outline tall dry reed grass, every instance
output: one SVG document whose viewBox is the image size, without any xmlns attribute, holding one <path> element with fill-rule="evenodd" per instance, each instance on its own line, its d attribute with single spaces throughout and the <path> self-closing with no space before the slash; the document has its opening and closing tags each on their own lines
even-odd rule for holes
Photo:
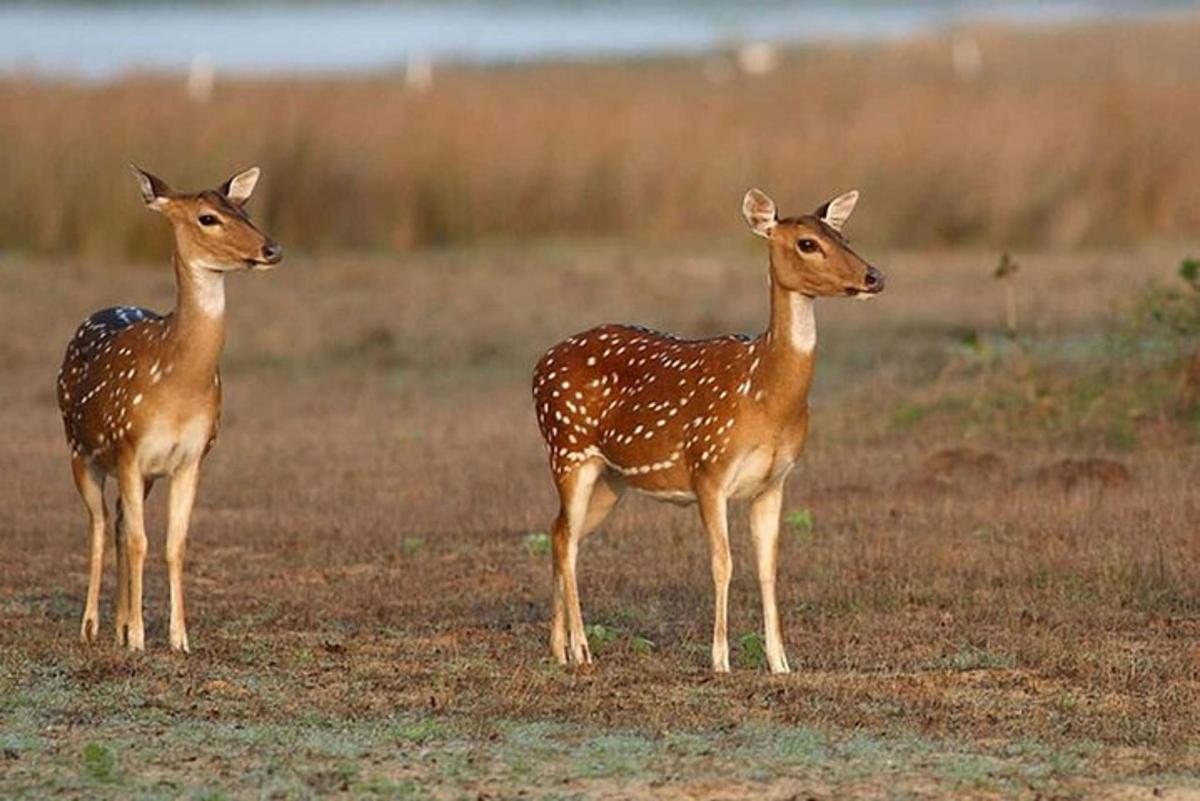
<svg viewBox="0 0 1200 801">
<path fill-rule="evenodd" d="M 975 30 L 983 69 L 974 79 L 955 74 L 950 35 L 889 45 L 835 46 L 792 51 L 773 75 L 755 77 L 713 69 L 713 60 L 441 70 L 428 94 L 407 93 L 401 76 L 327 79 L 220 80 L 209 104 L 189 102 L 181 79 L 145 76 L 97 86 L 11 77 L 0 82 L 0 249 L 136 257 L 164 248 L 162 234 L 143 222 L 125 163 L 133 159 L 185 187 L 207 184 L 251 162 L 264 165 L 266 177 L 255 212 L 284 243 L 304 249 L 392 249 L 494 238 L 561 236 L 701 237 L 736 218 L 740 194 L 752 183 L 768 188 L 789 209 L 857 185 L 870 212 L 856 221 L 855 234 L 879 244 L 914 246 L 971 243 L 1061 246 L 1191 238 L 1200 233 L 1200 22 L 1175 22 L 1047 31 Z"/>
</svg>

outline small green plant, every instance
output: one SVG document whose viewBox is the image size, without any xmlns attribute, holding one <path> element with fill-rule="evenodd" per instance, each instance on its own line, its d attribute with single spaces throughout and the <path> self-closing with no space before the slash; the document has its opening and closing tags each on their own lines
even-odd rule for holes
<svg viewBox="0 0 1200 801">
<path fill-rule="evenodd" d="M 103 745 L 98 743 L 89 743 L 84 748 L 82 753 L 83 765 L 87 774 L 96 781 L 106 783 L 114 781 L 117 777 L 116 759 L 111 751 Z"/>
<path fill-rule="evenodd" d="M 815 529 L 817 524 L 815 517 L 812 517 L 812 510 L 809 508 L 803 508 L 793 512 L 788 512 L 784 518 L 787 527 L 797 532 L 797 534 L 812 534 L 812 529 Z"/>
<path fill-rule="evenodd" d="M 1178 275 L 1186 287 L 1154 287 L 1146 293 L 1140 305 L 1139 313 L 1134 315 L 1134 335 L 1144 334 L 1147 327 L 1156 328 L 1159 332 L 1186 340 L 1186 344 L 1200 333 L 1200 259 L 1186 258 L 1179 264 Z"/>
<path fill-rule="evenodd" d="M 436 720 L 424 719 L 404 721 L 391 726 L 391 732 L 397 740 L 410 743 L 421 744 L 434 740 L 443 738 L 447 732 L 446 727 Z"/>
<path fill-rule="evenodd" d="M 544 532 L 532 532 L 527 535 L 525 539 L 525 545 L 530 554 L 534 556 L 547 556 L 551 551 L 551 540 L 548 534 Z"/>
<path fill-rule="evenodd" d="M 966 647 L 941 659 L 941 665 L 945 668 L 958 671 L 990 670 L 1012 668 L 1013 660 L 1008 655 L 974 647 Z"/>
<path fill-rule="evenodd" d="M 740 648 L 737 660 L 740 667 L 753 669 L 765 667 L 766 663 L 765 645 L 762 636 L 757 632 L 749 632 L 742 635 L 739 639 Z"/>
<path fill-rule="evenodd" d="M 966 351 L 972 354 L 978 354 L 983 350 L 984 344 L 977 330 L 973 329 L 969 329 L 960 333 L 957 337 L 958 344 Z"/>
<path fill-rule="evenodd" d="M 1056 700 L 1057 705 L 1062 711 L 1069 712 L 1076 709 L 1079 704 L 1079 700 L 1072 692 L 1062 692 Z"/>
<path fill-rule="evenodd" d="M 646 638 L 635 636 L 630 639 L 630 648 L 636 653 L 646 655 L 652 653 L 656 647 L 654 642 Z"/>
<path fill-rule="evenodd" d="M 598 652 L 617 639 L 620 633 L 612 628 L 599 624 L 589 624 L 585 626 L 585 633 L 591 650 Z"/>
<path fill-rule="evenodd" d="M 401 544 L 401 548 L 404 554 L 411 556 L 416 554 L 424 547 L 424 540 L 418 537 L 409 536 L 404 538 Z"/>
<path fill-rule="evenodd" d="M 1179 276 L 1196 291 L 1200 293 L 1200 259 L 1192 258 L 1185 258 L 1181 263 L 1179 269 Z"/>
</svg>

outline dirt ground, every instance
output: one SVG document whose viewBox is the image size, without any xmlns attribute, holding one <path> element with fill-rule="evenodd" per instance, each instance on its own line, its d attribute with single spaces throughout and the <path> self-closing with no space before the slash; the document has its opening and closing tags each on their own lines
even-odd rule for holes
<svg viewBox="0 0 1200 801">
<path fill-rule="evenodd" d="M 847 798 L 859 797 L 1200 798 L 1200 447 L 1193 427 L 1132 409 L 1117 427 L 1053 394 L 981 405 L 995 386 L 962 345 L 970 335 L 996 345 L 1005 309 L 991 253 L 878 254 L 890 288 L 873 303 L 822 302 L 812 440 L 788 490 L 779 585 L 791 676 L 771 677 L 762 665 L 759 606 L 743 509 L 733 511 L 732 675 L 708 672 L 712 588 L 697 513 L 633 497 L 583 546 L 579 579 L 596 665 L 564 670 L 547 660 L 552 490 L 528 396 L 528 374 L 541 351 L 565 335 L 603 321 L 639 322 L 690 336 L 759 328 L 765 318 L 764 257 L 753 244 L 687 252 L 555 243 L 385 256 L 287 260 L 275 273 L 230 278 L 223 434 L 207 463 L 188 547 L 186 585 L 192 653 L 184 658 L 167 649 L 162 489 L 151 496 L 146 654 L 130 656 L 111 644 L 111 546 L 102 597 L 102 643 L 78 643 L 86 566 L 85 513 L 73 489 L 53 392 L 55 371 L 73 327 L 92 310 L 120 302 L 168 309 L 173 289 L 167 264 L 125 269 L 112 264 L 0 261 L 0 616 L 0 796 L 17 797 Z M 1017 304 L 1030 351 L 1065 354 L 1064 371 L 1090 360 L 1139 286 L 1171 277 L 1179 254 L 1168 250 L 1067 255 L 1023 254 Z M 1052 428 L 1030 411 L 1049 405 L 1063 411 Z"/>
</svg>

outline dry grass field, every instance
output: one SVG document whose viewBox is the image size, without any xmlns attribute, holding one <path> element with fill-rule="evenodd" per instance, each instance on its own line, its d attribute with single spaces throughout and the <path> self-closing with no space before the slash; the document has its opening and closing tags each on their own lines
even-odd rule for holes
<svg viewBox="0 0 1200 801">
<path fill-rule="evenodd" d="M 712 247 L 652 248 L 587 243 L 459 248 L 400 256 L 294 257 L 273 273 L 231 277 L 223 437 L 210 458 L 193 524 L 186 577 L 193 654 L 183 658 L 167 650 L 162 492 L 152 495 L 146 654 L 132 657 L 111 645 L 112 548 L 102 598 L 105 641 L 87 648 L 76 640 L 85 585 L 85 518 L 71 485 L 52 376 L 72 327 L 89 310 L 121 301 L 169 307 L 173 282 L 166 264 L 137 269 L 84 259 L 0 261 L 0 432 L 0 796 L 25 797 L 839 798 L 854 795 L 893 797 L 1185 798 L 1200 792 L 1200 489 L 1200 447 L 1177 342 L 1136 327 L 1147 282 L 1177 285 L 1175 249 L 1017 255 L 1018 338 L 1002 335 L 1004 302 L 992 251 L 929 255 L 864 251 L 889 273 L 889 291 L 872 303 L 822 302 L 813 438 L 788 490 L 780 588 L 793 675 L 772 678 L 763 667 L 758 599 L 744 517 L 735 511 L 732 616 L 735 672 L 715 677 L 707 670 L 711 607 L 706 546 L 695 513 L 632 497 L 582 549 L 581 590 L 597 665 L 568 671 L 547 661 L 552 491 L 527 394 L 528 372 L 544 346 L 600 320 L 631 320 L 691 335 L 758 328 L 765 318 L 762 247 L 733 219 Z M 1063 459 L 1106 459 L 1090 472 Z"/>
<path fill-rule="evenodd" d="M 959 35 L 979 48 L 981 71 L 972 78 L 955 71 L 951 37 L 928 37 L 891 44 L 815 47 L 785 53 L 780 68 L 769 76 L 742 76 L 727 58 L 479 69 L 438 69 L 429 93 L 406 92 L 403 77 L 219 80 L 210 103 L 190 102 L 182 79 L 145 76 L 96 86 L 18 77 L 0 78 L 0 249 L 146 258 L 158 242 L 136 214 L 125 164 L 131 160 L 189 187 L 253 162 L 268 175 L 257 205 L 279 240 L 307 250 L 391 249 L 543 236 L 619 235 L 647 240 L 702 239 L 727 224 L 746 185 L 801 187 L 818 199 L 858 186 L 873 205 L 856 223 L 856 236 L 904 247 L 935 245 L 1044 246 L 1129 244 L 1200 236 L 1200 23 L 1188 19 L 1031 31 L 981 27 Z"/>
</svg>

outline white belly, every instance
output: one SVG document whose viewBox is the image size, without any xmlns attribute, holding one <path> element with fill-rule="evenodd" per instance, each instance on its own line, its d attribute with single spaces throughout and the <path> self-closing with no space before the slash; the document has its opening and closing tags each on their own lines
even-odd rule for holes
<svg viewBox="0 0 1200 801">
<path fill-rule="evenodd" d="M 140 471 L 145 477 L 157 477 L 171 475 L 184 465 L 197 461 L 202 457 L 210 436 L 212 423 L 206 416 L 197 416 L 180 425 L 162 421 L 153 422 L 137 447 L 137 460 Z"/>
<path fill-rule="evenodd" d="M 648 497 L 680 505 L 687 505 L 695 502 L 696 498 L 695 494 L 689 491 L 675 490 L 645 490 L 634 487 L 635 491 Z"/>
<path fill-rule="evenodd" d="M 790 471 L 794 461 L 788 455 L 772 449 L 760 448 L 750 452 L 732 467 L 730 476 L 726 484 L 727 488 L 726 493 L 729 498 L 743 498 L 757 496 L 762 490 L 780 480 Z"/>
</svg>

